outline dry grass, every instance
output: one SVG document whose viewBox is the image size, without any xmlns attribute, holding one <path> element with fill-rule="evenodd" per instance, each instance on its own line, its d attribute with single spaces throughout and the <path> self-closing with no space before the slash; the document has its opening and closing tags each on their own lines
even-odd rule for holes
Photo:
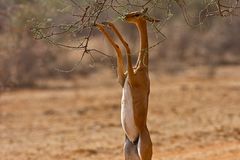
<svg viewBox="0 0 240 160">
<path fill-rule="evenodd" d="M 38 82 L 42 85 L 46 85 L 51 88 L 30 90 L 30 89 L 9 92 L 1 95 L 0 104 L 0 156 L 2 160 L 94 160 L 98 159 L 115 160 L 123 160 L 122 149 L 123 141 L 124 137 L 120 122 L 120 106 L 121 88 L 116 82 L 114 74 L 108 71 L 104 71 L 86 78 L 76 78 L 70 81 L 58 81 Z M 189 70 L 180 76 L 168 76 L 156 73 L 151 73 L 151 91 L 148 122 L 154 147 L 154 151 L 153 160 L 240 160 L 240 96 L 240 75 L 237 75 L 239 68 L 230 67 L 219 69 L 215 78 L 211 79 L 203 78 L 199 75 L 203 70 Z"/>
</svg>

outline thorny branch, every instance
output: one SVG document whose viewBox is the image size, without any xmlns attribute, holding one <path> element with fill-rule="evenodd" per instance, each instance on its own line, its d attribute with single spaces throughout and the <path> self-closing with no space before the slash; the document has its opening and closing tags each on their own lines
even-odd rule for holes
<svg viewBox="0 0 240 160">
<path fill-rule="evenodd" d="M 93 62 L 94 60 L 93 52 L 94 53 L 100 54 L 110 59 L 111 63 L 114 57 L 96 49 L 89 49 L 89 42 L 93 34 L 95 27 L 95 23 L 101 23 L 101 21 L 105 21 L 104 18 L 116 20 L 121 20 L 124 14 L 128 13 L 132 11 L 148 8 L 148 12 L 145 14 L 151 17 L 155 15 L 156 17 L 161 19 L 159 24 L 153 23 L 151 24 L 154 34 L 161 38 L 151 46 L 148 48 L 150 49 L 156 46 L 166 39 L 166 37 L 161 31 L 161 29 L 168 21 L 174 14 L 173 6 L 177 4 L 181 10 L 181 12 L 186 22 L 189 26 L 196 27 L 202 24 L 208 17 L 219 16 L 223 17 L 234 16 L 238 16 L 237 10 L 240 9 L 239 0 L 204 0 L 202 4 L 204 4 L 199 11 L 198 17 L 191 16 L 189 13 L 189 9 L 192 9 L 187 0 L 141 0 L 143 1 L 135 0 L 104 0 L 86 1 L 83 6 L 83 1 L 77 0 L 67 0 L 72 3 L 73 11 L 75 7 L 76 9 L 72 15 L 73 19 L 72 23 L 60 24 L 56 24 L 52 23 L 48 25 L 41 23 L 37 23 L 32 27 L 32 31 L 36 39 L 44 39 L 49 43 L 57 46 L 74 49 L 79 49 L 82 55 L 79 61 L 74 65 L 72 69 L 63 72 L 71 72 L 79 65 L 86 54 L 90 56 Z M 72 35 L 78 38 L 79 34 L 81 38 L 79 44 L 74 46 L 66 43 L 59 42 L 59 38 L 62 37 L 68 36 Z M 198 19 L 198 22 L 195 20 Z M 175 13 L 176 15 L 179 13 Z"/>
<path fill-rule="evenodd" d="M 191 19 L 191 17 L 188 13 L 188 6 L 185 0 L 175 0 L 177 4 L 178 4 L 182 11 L 182 13 L 185 19 L 187 24 L 191 26 L 196 27 L 200 25 L 209 17 L 219 16 L 223 17 L 236 16 L 240 16 L 236 13 L 238 8 L 240 8 L 239 4 L 239 0 L 212 0 L 206 1 L 206 2 L 203 8 L 199 12 L 199 18 L 198 16 L 199 21 L 196 23 L 192 23 L 190 19 Z M 195 18 L 196 20 L 196 17 Z"/>
</svg>

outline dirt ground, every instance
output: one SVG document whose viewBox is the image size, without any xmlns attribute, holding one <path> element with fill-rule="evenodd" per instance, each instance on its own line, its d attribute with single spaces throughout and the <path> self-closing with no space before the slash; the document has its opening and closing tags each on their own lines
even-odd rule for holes
<svg viewBox="0 0 240 160">
<path fill-rule="evenodd" d="M 41 88 L 35 89 L 28 89 L 6 92 L 0 95 L 0 160 L 112 160 L 124 160 L 122 150 L 124 136 L 120 122 L 120 109 L 121 87 L 117 83 L 115 76 L 112 71 L 107 71 L 84 78 L 77 78 L 69 80 L 59 80 L 39 81 Z M 229 68 L 219 69 L 215 78 L 206 78 L 201 70 L 187 71 L 182 74 L 172 76 L 155 73 L 151 73 L 151 89 L 148 120 L 148 124 L 153 143 L 153 160 L 240 160 L 240 68 Z"/>
</svg>

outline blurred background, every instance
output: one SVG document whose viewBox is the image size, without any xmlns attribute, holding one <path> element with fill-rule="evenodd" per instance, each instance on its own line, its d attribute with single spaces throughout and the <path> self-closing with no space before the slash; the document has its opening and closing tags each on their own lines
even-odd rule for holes
<svg viewBox="0 0 240 160">
<path fill-rule="evenodd" d="M 84 13 L 85 6 L 100 3 L 100 1 L 66 0 L 0 0 L 0 144 L 1 148 L 0 159 L 6 160 L 69 159 L 75 160 L 116 159 L 123 159 L 122 148 L 124 137 L 120 122 L 120 110 L 121 88 L 117 82 L 115 53 L 103 35 L 94 29 L 89 41 L 89 48 L 96 49 L 109 56 L 97 53 L 87 54 L 82 58 L 83 51 L 78 48 L 70 47 L 62 47 L 52 43 L 45 38 L 37 40 L 32 30 L 41 25 L 45 27 L 52 24 L 70 24 L 79 18 L 78 14 L 78 8 L 83 8 Z M 221 16 L 211 16 L 207 18 L 199 25 L 188 25 L 184 16 L 183 11 L 175 1 L 166 0 L 162 1 L 150 1 L 157 7 L 149 11 L 150 15 L 160 19 L 161 23 L 156 25 L 148 24 L 148 30 L 150 46 L 161 42 L 149 50 L 150 66 L 151 92 L 149 106 L 148 124 L 154 147 L 153 160 L 235 160 L 240 159 L 240 71 L 240 19 L 237 15 Z M 139 44 L 139 39 L 137 30 L 134 26 L 122 21 L 117 13 L 110 9 L 99 17 L 98 22 L 111 21 L 116 25 L 129 44 L 134 62 L 136 61 Z M 79 43 L 88 32 L 76 30 L 67 35 L 63 34 L 52 38 L 55 42 L 59 42 L 74 46 Z M 188 1 L 186 5 L 191 24 L 197 24 L 199 12 L 206 6 L 207 1 Z M 128 5 L 133 4 L 128 8 L 116 8 L 123 13 L 141 9 L 138 5 L 149 1 L 127 0 Z M 222 1 L 234 5 L 233 1 Z M 209 10 L 217 8 L 209 5 Z M 125 1 L 113 1 L 116 2 L 125 3 Z M 47 29 L 46 34 L 52 32 Z"/>
<path fill-rule="evenodd" d="M 38 80 L 58 77 L 64 78 L 77 75 L 81 77 L 103 69 L 109 69 L 115 72 L 115 59 L 114 62 L 103 56 L 96 56 L 93 63 L 90 56 L 86 56 L 85 60 L 72 71 L 67 73 L 59 72 L 59 70 L 70 70 L 81 58 L 82 51 L 58 47 L 50 44 L 43 40 L 34 40 L 33 35 L 30 30 L 32 26 L 31 21 L 34 19 L 44 22 L 52 21 L 66 23 L 74 20 L 70 1 L 41 1 L 20 0 L 16 1 L 12 0 L 1 0 L 0 5 L 1 9 L 0 20 L 0 39 L 1 43 L 0 82 L 0 87 L 30 87 L 36 84 Z M 207 76 L 214 76 L 216 69 L 220 66 L 237 66 L 240 62 L 239 44 L 240 36 L 239 31 L 240 21 L 239 17 L 232 16 L 228 17 L 216 17 L 210 18 L 199 27 L 190 27 L 185 21 L 179 7 L 173 6 L 171 17 L 161 27 L 161 32 L 165 35 L 166 39 L 154 31 L 153 27 L 149 24 L 149 32 L 150 46 L 157 40 L 164 41 L 152 49 L 150 49 L 151 69 L 172 74 L 183 72 L 185 69 L 197 67 L 207 67 Z M 101 16 L 99 21 L 109 20 L 114 22 L 126 38 L 132 48 L 134 61 L 136 59 L 138 48 L 138 36 L 137 31 L 134 27 L 123 22 L 119 19 L 108 17 L 106 12 L 103 19 Z M 90 46 L 106 53 L 112 56 L 115 56 L 112 49 L 100 33 L 99 34 L 96 30 L 91 38 Z M 153 12 L 158 18 L 162 18 L 161 9 Z M 61 35 L 59 39 L 64 39 L 68 42 L 69 36 Z M 199 1 L 199 7 L 195 7 L 195 12 L 198 12 L 202 7 Z M 75 36 L 81 37 L 85 33 L 78 33 Z"/>
</svg>

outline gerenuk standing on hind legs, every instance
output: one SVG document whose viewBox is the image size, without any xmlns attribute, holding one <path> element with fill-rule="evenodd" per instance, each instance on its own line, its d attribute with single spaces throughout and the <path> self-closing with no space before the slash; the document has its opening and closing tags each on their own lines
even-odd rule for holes
<svg viewBox="0 0 240 160">
<path fill-rule="evenodd" d="M 125 160 L 151 160 L 152 156 L 152 144 L 148 129 L 146 124 L 147 118 L 148 106 L 148 102 L 150 90 L 150 83 L 148 71 L 149 58 L 148 51 L 148 43 L 147 26 L 146 21 L 155 22 L 159 20 L 155 20 L 145 15 L 147 10 L 140 12 L 133 12 L 125 15 L 124 20 L 135 25 L 138 29 L 140 37 L 140 49 L 137 62 L 134 68 L 132 65 L 131 56 L 131 52 L 128 45 L 114 25 L 113 23 L 107 22 L 100 24 L 96 24 L 97 28 L 103 33 L 115 50 L 117 55 L 117 68 L 118 78 L 119 82 L 123 88 L 122 98 L 121 103 L 121 121 L 123 129 L 125 133 L 125 139 L 124 150 Z M 123 62 L 122 52 L 120 48 L 114 41 L 110 35 L 106 32 L 105 27 L 108 27 L 116 34 L 123 44 L 126 50 L 127 58 L 127 71 L 125 72 L 125 68 Z"/>
</svg>

